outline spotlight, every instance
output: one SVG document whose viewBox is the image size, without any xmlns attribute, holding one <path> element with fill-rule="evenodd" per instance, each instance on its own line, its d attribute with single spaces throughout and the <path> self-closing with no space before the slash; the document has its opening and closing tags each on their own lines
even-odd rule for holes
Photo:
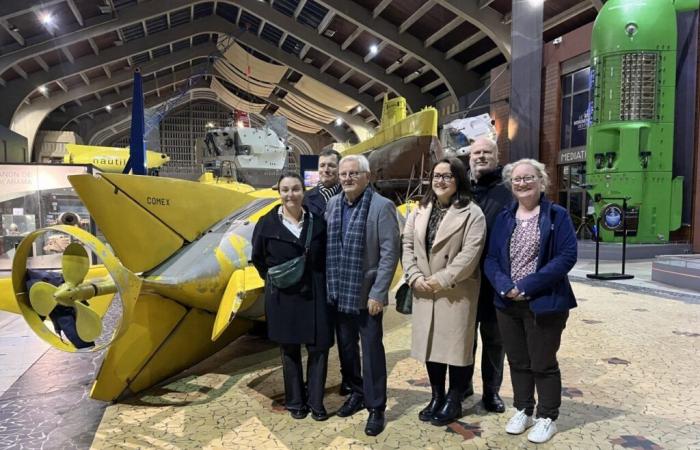
<svg viewBox="0 0 700 450">
<path fill-rule="evenodd" d="M 244 126 L 243 122 L 242 120 L 238 120 L 237 123 L 237 127 L 239 128 L 243 128 Z"/>
<path fill-rule="evenodd" d="M 529 2 L 534 8 L 534 6 L 538 6 L 544 3 L 544 0 L 529 0 Z"/>
<path fill-rule="evenodd" d="M 374 55 L 377 54 L 378 50 L 378 46 L 376 44 L 372 44 L 369 48 L 369 50 L 370 54 Z"/>
<path fill-rule="evenodd" d="M 110 105 L 106 105 L 105 109 L 106 109 L 107 112 L 111 112 L 112 108 L 112 106 Z"/>
<path fill-rule="evenodd" d="M 355 112 L 359 114 L 360 113 L 363 111 L 363 107 L 360 105 L 359 104 L 356 108 Z"/>
<path fill-rule="evenodd" d="M 208 122 L 206 125 L 207 128 L 214 128 L 214 123 L 212 122 Z"/>
<path fill-rule="evenodd" d="M 53 17 L 50 12 L 45 12 L 40 14 L 40 20 L 43 25 L 48 26 L 52 25 L 53 23 Z"/>
<path fill-rule="evenodd" d="M 41 92 L 40 93 L 44 94 L 48 92 L 48 89 L 44 84 L 37 89 Z"/>
<path fill-rule="evenodd" d="M 342 125 L 343 121 L 340 117 L 339 117 L 335 119 L 335 124 L 338 126 Z"/>
</svg>

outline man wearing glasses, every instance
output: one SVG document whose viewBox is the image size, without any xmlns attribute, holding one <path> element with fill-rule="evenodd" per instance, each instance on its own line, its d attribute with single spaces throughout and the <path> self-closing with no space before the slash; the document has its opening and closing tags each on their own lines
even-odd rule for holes
<svg viewBox="0 0 700 450">
<path fill-rule="evenodd" d="M 482 347 L 481 356 L 481 368 L 483 387 L 482 404 L 487 411 L 501 413 L 505 412 L 505 405 L 499 394 L 503 378 L 504 350 L 498 327 L 494 302 L 495 291 L 484 273 L 484 259 L 486 252 L 482 253 L 481 268 L 482 277 L 478 305 L 476 331 L 481 334 Z M 473 198 L 481 208 L 486 218 L 487 230 L 486 243 L 495 220 L 502 209 L 512 201 L 512 196 L 507 187 L 503 184 L 502 167 L 498 165 L 498 146 L 492 139 L 482 138 L 477 140 L 470 146 L 469 161 L 469 173 Z M 472 379 L 474 370 L 473 364 L 468 371 L 469 385 L 465 397 L 474 394 Z M 477 341 L 475 336 L 474 355 L 476 355 Z"/>
<path fill-rule="evenodd" d="M 382 324 L 383 309 L 388 303 L 388 292 L 398 262 L 400 247 L 400 232 L 394 204 L 374 191 L 369 185 L 370 173 L 368 159 L 360 154 L 343 157 L 339 165 L 339 177 L 343 192 L 329 200 L 326 213 L 328 235 L 327 246 L 327 277 L 328 301 L 336 307 L 336 325 L 338 332 L 338 349 L 342 372 L 350 383 L 352 392 L 337 413 L 338 417 L 349 417 L 366 407 L 370 413 L 364 432 L 370 436 L 376 436 L 384 430 L 387 393 L 387 376 Z M 361 362 L 358 339 L 362 347 Z"/>
</svg>

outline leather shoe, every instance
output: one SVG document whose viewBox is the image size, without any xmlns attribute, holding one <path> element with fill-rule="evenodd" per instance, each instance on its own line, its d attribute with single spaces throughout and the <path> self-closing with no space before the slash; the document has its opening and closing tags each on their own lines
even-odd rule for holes
<svg viewBox="0 0 700 450">
<path fill-rule="evenodd" d="M 297 409 L 289 409 L 290 414 L 294 419 L 298 419 L 298 420 L 306 418 L 308 414 L 308 410 L 305 406 L 301 408 Z"/>
<path fill-rule="evenodd" d="M 505 405 L 498 393 L 484 393 L 482 399 L 482 403 L 485 409 L 490 412 L 502 413 L 506 411 Z"/>
<path fill-rule="evenodd" d="M 309 408 L 311 412 L 311 416 L 313 420 L 318 421 L 324 421 L 328 419 L 329 417 L 325 408 L 325 407 L 322 406 L 319 410 L 315 410 L 314 408 L 310 407 Z"/>
<path fill-rule="evenodd" d="M 384 430 L 385 426 L 385 416 L 384 411 L 379 410 L 375 409 L 369 409 L 369 415 L 365 430 L 366 435 L 371 436 L 377 436 Z"/>
<path fill-rule="evenodd" d="M 436 412 L 441 409 L 444 403 L 445 399 L 445 389 L 444 385 L 432 385 L 431 387 L 432 393 L 431 400 L 425 408 L 420 411 L 418 416 L 420 421 L 429 422 Z"/>
<path fill-rule="evenodd" d="M 340 417 L 348 417 L 353 415 L 364 408 L 364 402 L 362 397 L 358 395 L 352 394 L 348 398 L 338 411 L 336 415 Z"/>
<path fill-rule="evenodd" d="M 442 407 L 434 415 L 431 419 L 430 423 L 435 426 L 443 426 L 453 422 L 463 416 L 462 407 L 462 397 L 460 394 L 453 392 L 448 392 L 445 402 Z"/>
<path fill-rule="evenodd" d="M 345 396 L 351 394 L 352 392 L 352 388 L 349 382 L 345 380 L 342 380 L 340 386 L 339 393 L 341 396 Z"/>
</svg>

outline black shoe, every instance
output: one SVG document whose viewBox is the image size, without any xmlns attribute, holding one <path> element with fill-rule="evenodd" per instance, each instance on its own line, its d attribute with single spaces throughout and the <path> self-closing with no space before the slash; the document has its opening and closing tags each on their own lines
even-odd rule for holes
<svg viewBox="0 0 700 450">
<path fill-rule="evenodd" d="M 490 412 L 502 413 L 505 412 L 505 405 L 498 393 L 484 393 L 482 399 L 482 403 L 485 409 Z"/>
<path fill-rule="evenodd" d="M 445 400 L 445 388 L 443 384 L 443 386 L 431 385 L 432 395 L 431 400 L 427 406 L 420 411 L 418 416 L 420 421 L 426 422 L 430 421 L 437 411 L 442 408 Z"/>
<path fill-rule="evenodd" d="M 463 400 L 465 400 L 469 397 L 475 394 L 474 393 L 473 383 L 470 381 L 468 386 L 464 393 Z"/>
<path fill-rule="evenodd" d="M 329 417 L 325 408 L 325 407 L 322 406 L 321 408 L 317 410 L 311 407 L 309 407 L 311 414 L 312 419 L 316 421 L 324 421 L 328 419 Z"/>
<path fill-rule="evenodd" d="M 345 402 L 338 411 L 336 415 L 340 417 L 348 417 L 353 415 L 364 408 L 364 402 L 362 397 L 353 393 Z"/>
<path fill-rule="evenodd" d="M 352 392 L 352 388 L 349 382 L 345 380 L 342 380 L 340 386 L 339 393 L 341 396 L 345 396 L 351 394 Z"/>
<path fill-rule="evenodd" d="M 462 399 L 462 395 L 454 392 L 455 391 L 450 391 L 447 395 L 446 399 L 442 407 L 435 414 L 431 419 L 430 424 L 437 426 L 443 426 L 453 422 L 463 416 L 461 403 Z"/>
<path fill-rule="evenodd" d="M 385 415 L 383 411 L 376 409 L 369 409 L 369 417 L 366 425 L 365 430 L 366 435 L 371 436 L 376 436 L 380 434 L 385 428 Z"/>
<path fill-rule="evenodd" d="M 297 409 L 288 409 L 290 413 L 290 414 L 294 419 L 298 419 L 298 420 L 306 418 L 308 414 L 308 410 L 305 406 L 301 408 Z"/>
</svg>

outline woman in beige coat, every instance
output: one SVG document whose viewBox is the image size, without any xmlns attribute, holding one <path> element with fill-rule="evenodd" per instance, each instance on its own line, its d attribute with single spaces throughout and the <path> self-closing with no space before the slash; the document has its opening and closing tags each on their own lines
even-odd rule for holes
<svg viewBox="0 0 700 450">
<path fill-rule="evenodd" d="M 440 427 L 462 417 L 461 404 L 468 380 L 467 367 L 473 363 L 473 352 L 477 306 L 480 284 L 479 260 L 484 246 L 486 228 L 484 215 L 479 207 L 472 201 L 465 166 L 457 158 L 445 158 L 434 165 L 431 176 L 431 191 L 426 195 L 417 209 L 408 217 L 403 236 L 403 264 L 406 280 L 413 292 L 412 356 L 426 364 L 432 391 L 431 401 L 419 414 L 419 419 Z M 445 396 L 445 382 L 448 366 L 450 374 L 450 388 Z"/>
</svg>

